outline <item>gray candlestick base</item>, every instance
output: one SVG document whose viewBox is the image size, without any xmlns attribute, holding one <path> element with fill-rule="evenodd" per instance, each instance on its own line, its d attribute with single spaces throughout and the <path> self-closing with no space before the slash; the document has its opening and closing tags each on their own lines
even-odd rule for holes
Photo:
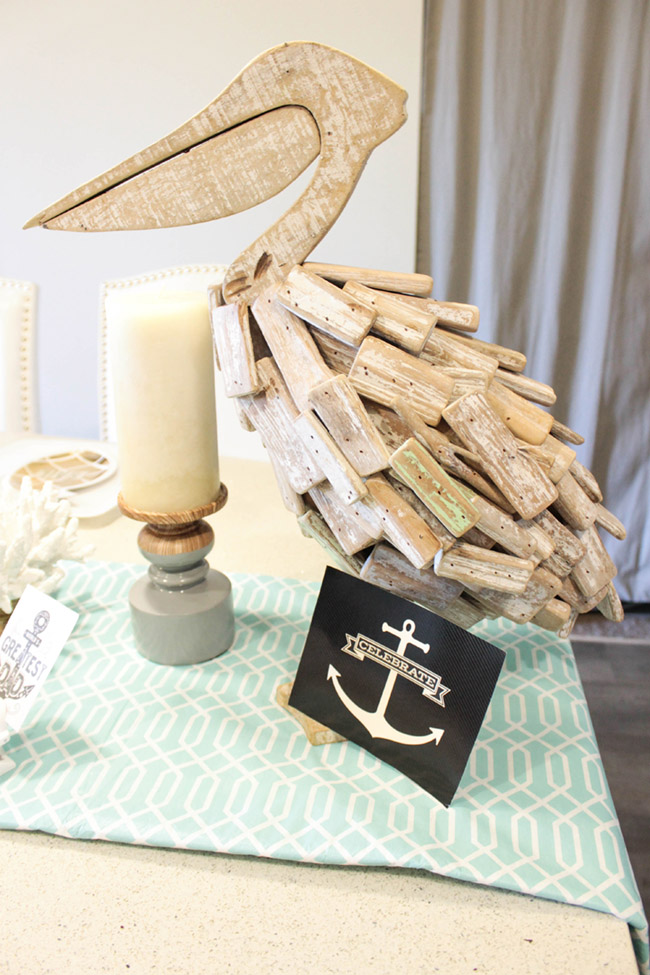
<svg viewBox="0 0 650 975">
<path fill-rule="evenodd" d="M 138 547 L 145 558 L 151 563 L 147 576 L 140 579 L 132 586 L 130 594 L 131 615 L 136 645 L 141 655 L 154 662 L 169 665 L 195 664 L 215 658 L 226 651 L 234 641 L 234 618 L 231 583 L 227 576 L 209 567 L 206 558 L 214 544 L 214 529 L 202 518 L 219 510 L 227 503 L 227 487 L 222 483 L 217 497 L 212 501 L 198 507 L 170 513 L 147 512 L 130 506 L 120 493 L 118 500 L 119 508 L 130 518 L 148 522 L 138 535 Z"/>
<path fill-rule="evenodd" d="M 225 652 L 234 641 L 234 619 L 231 582 L 226 575 L 209 568 L 203 580 L 181 589 L 166 589 L 153 582 L 149 574 L 133 584 L 130 594 L 131 617 L 137 648 L 141 655 L 156 663 L 170 665 L 192 664 L 207 661 Z M 150 574 L 157 567 L 151 566 Z"/>
</svg>

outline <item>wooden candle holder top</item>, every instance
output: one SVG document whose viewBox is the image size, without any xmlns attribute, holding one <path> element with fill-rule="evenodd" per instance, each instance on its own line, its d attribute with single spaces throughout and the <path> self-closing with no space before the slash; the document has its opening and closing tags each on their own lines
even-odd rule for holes
<svg viewBox="0 0 650 975">
<path fill-rule="evenodd" d="M 118 494 L 118 505 L 123 514 L 136 521 L 141 521 L 158 526 L 175 526 L 189 524 L 215 513 L 225 506 L 228 498 L 228 493 L 226 485 L 222 483 L 217 498 L 210 502 L 201 506 L 174 512 L 156 512 L 144 511 L 133 507 L 128 504 L 121 493 Z"/>
</svg>

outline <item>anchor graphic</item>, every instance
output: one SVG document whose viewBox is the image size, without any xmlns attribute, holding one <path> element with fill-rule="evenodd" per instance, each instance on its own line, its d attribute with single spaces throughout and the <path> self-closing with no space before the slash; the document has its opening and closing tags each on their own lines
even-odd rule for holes
<svg viewBox="0 0 650 975">
<path fill-rule="evenodd" d="M 398 675 L 398 671 L 391 671 L 388 676 L 377 707 L 374 711 L 367 711 L 355 703 L 346 693 L 339 682 L 340 674 L 331 663 L 327 673 L 327 679 L 331 681 L 342 703 L 359 721 L 374 738 L 381 738 L 401 744 L 410 745 L 419 745 L 435 741 L 438 745 L 444 733 L 444 729 L 430 727 L 431 734 L 417 736 L 404 733 L 393 727 L 387 720 L 385 715 L 396 679 Z M 400 638 L 396 654 L 403 658 L 408 646 L 415 646 L 427 654 L 431 646 L 411 638 L 416 626 L 412 620 L 405 620 L 402 630 L 396 630 L 384 621 L 381 631 L 390 633 Z"/>
</svg>

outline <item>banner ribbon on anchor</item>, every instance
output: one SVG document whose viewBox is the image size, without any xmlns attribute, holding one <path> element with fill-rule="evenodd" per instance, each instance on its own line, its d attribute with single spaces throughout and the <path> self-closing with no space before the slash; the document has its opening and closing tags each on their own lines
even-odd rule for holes
<svg viewBox="0 0 650 975">
<path fill-rule="evenodd" d="M 407 658 L 360 633 L 355 636 L 346 633 L 347 644 L 340 649 L 358 659 L 370 658 L 386 668 L 395 672 L 420 687 L 423 695 L 442 707 L 445 707 L 444 697 L 451 689 L 442 684 L 440 675 L 421 665 L 417 665 Z"/>
</svg>

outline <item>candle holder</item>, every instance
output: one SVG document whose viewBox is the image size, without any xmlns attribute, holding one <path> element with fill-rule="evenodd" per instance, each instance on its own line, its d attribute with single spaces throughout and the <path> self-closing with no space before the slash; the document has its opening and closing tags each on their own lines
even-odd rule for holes
<svg viewBox="0 0 650 975">
<path fill-rule="evenodd" d="M 203 518 L 220 510 L 227 502 L 227 488 L 222 483 L 218 497 L 214 501 L 199 507 L 171 513 L 144 512 L 128 505 L 121 494 L 117 497 L 120 510 L 130 518 L 147 523 L 138 534 L 138 548 L 151 564 L 147 575 L 136 581 L 130 590 L 129 599 L 135 640 L 139 653 L 153 662 L 170 665 L 192 664 L 206 661 L 222 654 L 231 646 L 234 638 L 234 618 L 231 583 L 227 576 L 209 567 L 206 557 L 213 547 L 214 535 L 212 528 Z"/>
</svg>

